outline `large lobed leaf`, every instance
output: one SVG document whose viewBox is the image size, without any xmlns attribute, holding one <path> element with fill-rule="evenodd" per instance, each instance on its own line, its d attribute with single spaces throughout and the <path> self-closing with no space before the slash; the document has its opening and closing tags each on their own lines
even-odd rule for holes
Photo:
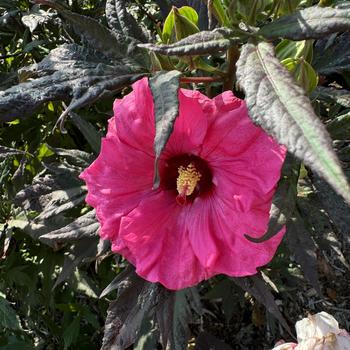
<svg viewBox="0 0 350 350">
<path fill-rule="evenodd" d="M 134 66 L 129 66 L 126 64 L 115 64 L 90 50 L 79 46 L 75 44 L 65 44 L 51 51 L 49 55 L 39 63 L 22 69 L 21 73 L 37 78 L 36 79 L 27 81 L 0 92 L 0 122 L 8 121 L 30 115 L 37 108 L 47 101 L 60 100 L 71 98 L 71 102 L 67 109 L 67 112 L 75 108 L 81 107 L 103 96 L 130 84 L 138 79 L 143 75 L 140 70 L 136 72 Z"/>
<path fill-rule="evenodd" d="M 332 33 L 339 32 L 350 31 L 350 8 L 337 8 L 313 6 L 302 10 L 297 11 L 291 15 L 282 17 L 266 25 L 260 29 L 258 33 L 268 39 L 275 39 L 281 37 L 293 40 L 297 40 L 316 39 L 321 38 Z"/>
<path fill-rule="evenodd" d="M 112 31 L 98 22 L 98 21 L 90 17 L 84 16 L 70 11 L 54 0 L 36 0 L 36 3 L 47 5 L 57 10 L 62 17 L 72 26 L 73 30 L 85 40 L 90 47 L 98 51 L 103 55 L 115 60 L 123 60 L 128 57 L 128 61 L 138 62 L 139 65 L 144 66 L 147 60 L 141 49 L 137 47 L 138 40 L 128 36 L 124 33 L 115 29 Z"/>
<path fill-rule="evenodd" d="M 123 284 L 119 288 L 119 295 L 117 299 L 111 303 L 108 309 L 102 346 L 101 350 L 116 349 L 125 349 L 132 345 L 137 339 L 143 319 L 147 317 L 150 311 L 157 303 L 161 290 L 159 285 L 147 282 L 136 275 L 135 271 L 128 271 L 128 275 L 124 277 Z"/>
<path fill-rule="evenodd" d="M 154 186 L 158 188 L 160 180 L 158 170 L 158 164 L 159 158 L 173 130 L 175 120 L 178 115 L 178 111 L 179 105 L 178 98 L 179 80 L 182 72 L 175 71 L 164 72 L 160 72 L 150 79 L 150 86 L 154 101 L 154 111 L 155 117 L 156 133 L 154 142 L 155 158 Z"/>
<path fill-rule="evenodd" d="M 248 43 L 243 47 L 240 58 L 237 63 L 237 77 L 246 94 L 246 100 L 252 120 L 259 125 L 268 133 L 275 137 L 279 143 L 284 144 L 292 154 L 296 156 L 320 175 L 340 194 L 350 203 L 350 187 L 340 165 L 338 158 L 332 148 L 331 140 L 324 126 L 315 114 L 308 98 L 302 88 L 295 82 L 293 78 L 274 55 L 274 48 L 272 44 L 263 42 L 258 44 Z"/>
<path fill-rule="evenodd" d="M 43 164 L 46 169 L 34 177 L 32 184 L 18 193 L 15 198 L 15 204 L 23 209 L 22 214 L 9 222 L 11 226 L 20 228 L 35 239 L 39 239 L 56 250 L 66 247 L 66 253 L 61 273 L 55 283 L 54 288 L 63 281 L 67 279 L 78 266 L 86 262 L 91 262 L 104 257 L 110 246 L 103 244 L 99 244 L 98 231 L 99 225 L 95 217 L 95 211 L 90 211 L 78 218 L 67 215 L 68 211 L 83 205 L 86 193 L 86 188 L 78 176 L 81 172 L 91 161 L 91 155 L 79 150 L 73 150 L 49 147 L 61 158 L 59 163 Z M 33 211 L 39 212 L 33 219 Z"/>
<path fill-rule="evenodd" d="M 235 36 L 233 31 L 225 28 L 219 28 L 212 31 L 203 31 L 189 36 L 173 44 L 166 45 L 146 44 L 140 44 L 140 46 L 161 54 L 166 55 L 186 56 L 193 55 L 203 55 L 210 54 L 225 50 L 231 46 L 237 43 L 239 39 Z"/>
</svg>

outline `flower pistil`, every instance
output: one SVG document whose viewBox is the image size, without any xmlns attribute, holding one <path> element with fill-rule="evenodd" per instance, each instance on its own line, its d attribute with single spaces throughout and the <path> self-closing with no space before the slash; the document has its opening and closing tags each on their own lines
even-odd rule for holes
<svg viewBox="0 0 350 350">
<path fill-rule="evenodd" d="M 201 178 L 201 174 L 196 168 L 192 162 L 187 167 L 181 166 L 178 169 L 178 175 L 176 183 L 177 187 L 177 190 L 179 194 L 176 198 L 178 204 L 183 205 L 186 203 L 186 196 L 190 196 L 194 191 L 197 185 Z"/>
</svg>

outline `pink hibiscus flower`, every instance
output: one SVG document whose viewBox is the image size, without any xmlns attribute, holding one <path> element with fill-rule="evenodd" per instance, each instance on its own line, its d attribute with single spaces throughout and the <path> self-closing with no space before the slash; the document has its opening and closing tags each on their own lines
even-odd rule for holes
<svg viewBox="0 0 350 350">
<path fill-rule="evenodd" d="M 134 265 L 138 274 L 149 281 L 162 283 L 165 287 L 175 290 L 194 285 L 217 274 L 225 274 L 231 276 L 243 276 L 255 274 L 257 268 L 268 263 L 272 258 L 282 238 L 284 230 L 270 240 L 260 244 L 249 242 L 243 234 L 259 238 L 267 229 L 270 206 L 285 155 L 285 148 L 279 145 L 261 129 L 253 125 L 248 116 L 245 103 L 228 91 L 211 100 L 197 91 L 179 89 L 179 114 L 172 133 L 159 162 L 160 176 L 160 187 L 153 190 L 154 158 L 153 144 L 155 135 L 153 98 L 146 77 L 133 84 L 133 92 L 114 103 L 114 117 L 110 119 L 107 136 L 103 139 L 100 155 L 81 175 L 88 185 L 87 203 L 96 209 L 97 217 L 101 225 L 100 236 L 112 242 L 112 250 L 122 255 Z"/>
</svg>

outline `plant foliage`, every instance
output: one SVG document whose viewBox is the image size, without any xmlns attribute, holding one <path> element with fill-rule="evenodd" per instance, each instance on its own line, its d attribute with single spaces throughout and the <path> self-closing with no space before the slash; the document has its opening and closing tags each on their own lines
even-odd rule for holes
<svg viewBox="0 0 350 350">
<path fill-rule="evenodd" d="M 349 45 L 350 19 L 350 1 L 218 0 L 209 1 L 93 0 L 0 0 L 0 349 L 172 349 L 228 349 L 271 348 L 275 339 L 291 337 L 294 322 L 306 311 L 327 310 L 338 315 L 343 327 L 349 329 L 350 325 L 341 310 L 348 307 L 350 200 L 350 50 Z M 245 237 L 256 244 L 270 238 L 286 226 L 285 238 L 274 260 L 256 275 L 242 278 L 215 277 L 195 287 L 175 292 L 141 279 L 122 257 L 112 253 L 109 242 L 100 240 L 95 212 L 85 204 L 86 187 L 78 175 L 97 157 L 115 97 L 120 98 L 130 91 L 130 84 L 148 76 L 154 101 L 155 123 L 155 188 L 159 183 L 157 162 L 172 132 L 178 113 L 178 89 L 182 87 L 198 89 L 212 97 L 224 90 L 233 90 L 235 94 L 245 99 L 251 119 L 285 147 L 288 153 L 270 211 L 270 220 L 266 233 L 260 238 Z"/>
</svg>

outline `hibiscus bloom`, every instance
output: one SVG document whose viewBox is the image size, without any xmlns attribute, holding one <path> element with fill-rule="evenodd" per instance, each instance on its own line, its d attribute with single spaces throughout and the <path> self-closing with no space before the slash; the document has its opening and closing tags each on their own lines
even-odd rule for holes
<svg viewBox="0 0 350 350">
<path fill-rule="evenodd" d="M 321 312 L 307 317 L 297 322 L 295 326 L 296 330 L 298 343 L 283 343 L 273 348 L 272 350 L 350 350 L 350 336 L 345 329 L 340 329 L 337 320 L 331 315 L 323 311 Z"/>
<path fill-rule="evenodd" d="M 259 244 L 248 241 L 243 234 L 258 237 L 262 236 L 267 228 L 270 206 L 285 155 L 285 148 L 279 145 L 261 129 L 253 125 L 248 116 L 245 103 L 228 91 L 211 100 L 197 91 L 179 89 L 179 114 L 172 133 L 159 162 L 160 176 L 160 187 L 153 190 L 155 121 L 153 100 L 148 81 L 145 77 L 133 85 L 133 92 L 114 103 L 114 117 L 110 119 L 107 136 L 103 139 L 100 155 L 81 175 L 88 185 L 87 203 L 96 209 L 96 215 L 101 225 L 100 232 L 101 237 L 111 241 L 113 251 L 121 254 L 136 267 L 136 272 L 148 281 L 161 283 L 166 287 L 174 290 L 192 286 L 217 274 L 225 274 L 231 276 L 243 276 L 256 274 L 257 268 L 266 264 L 271 260 L 284 233 L 284 229 L 268 241 Z"/>
</svg>

